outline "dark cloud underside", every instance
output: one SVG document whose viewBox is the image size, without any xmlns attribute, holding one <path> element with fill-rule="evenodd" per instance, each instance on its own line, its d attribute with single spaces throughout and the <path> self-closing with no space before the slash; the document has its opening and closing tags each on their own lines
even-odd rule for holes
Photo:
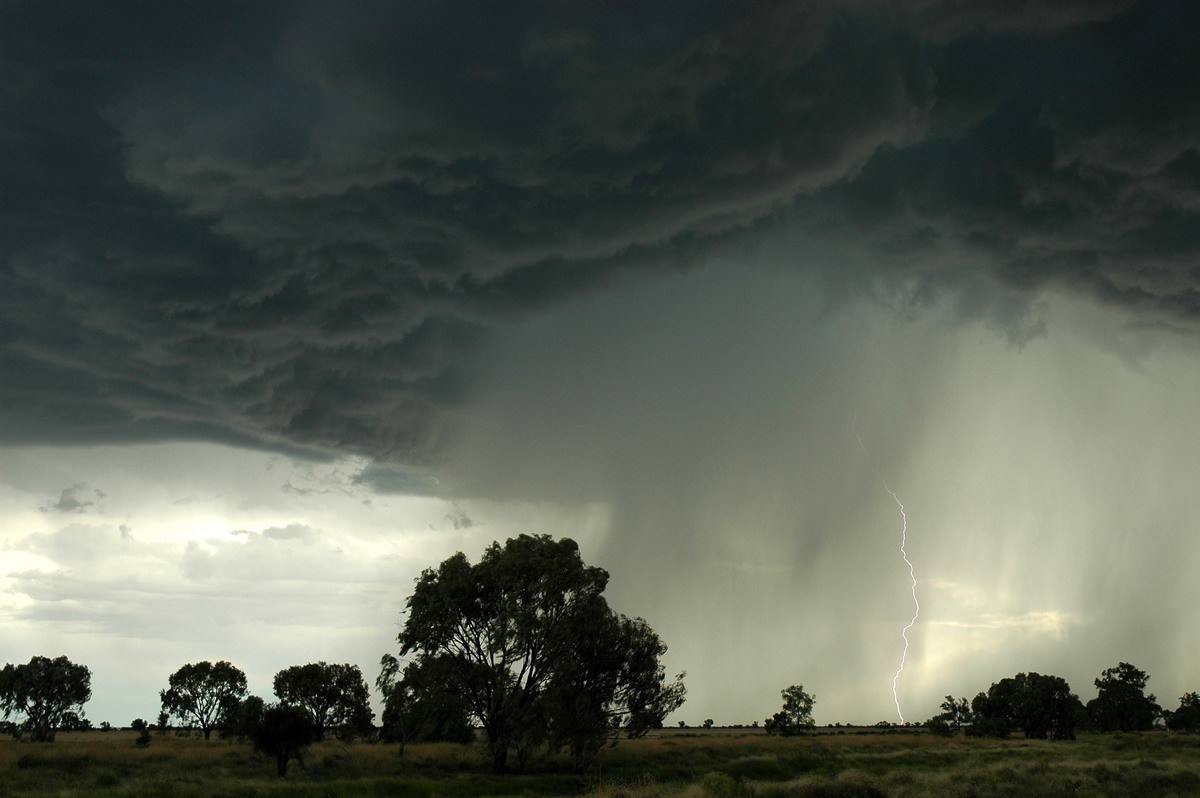
<svg viewBox="0 0 1200 798">
<path fill-rule="evenodd" d="M 0 321 L 0 437 L 9 444 L 198 438 L 327 454 L 348 451 L 406 463 L 437 462 L 471 399 L 475 357 L 492 329 L 645 273 L 689 268 L 721 249 L 777 232 L 830 241 L 867 266 L 827 275 L 890 297 L 959 293 L 968 312 L 1014 318 L 1042 288 L 1068 289 L 1125 308 L 1144 322 L 1196 331 L 1200 238 L 1200 58 L 1192 42 L 1200 13 L 1192 3 L 917 3 L 690 4 L 350 3 L 6 3 L 0 10 Z M 980 285 L 1002 285 L 1004 299 L 967 296 Z"/>
</svg>

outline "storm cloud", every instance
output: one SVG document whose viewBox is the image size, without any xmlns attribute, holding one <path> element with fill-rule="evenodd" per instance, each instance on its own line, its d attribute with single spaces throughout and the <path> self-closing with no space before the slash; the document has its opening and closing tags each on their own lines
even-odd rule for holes
<svg viewBox="0 0 1200 798">
<path fill-rule="evenodd" d="M 240 656 L 334 592 L 333 610 L 312 613 L 333 662 L 345 613 L 365 665 L 387 646 L 406 578 L 457 548 L 473 556 L 490 540 L 525 531 L 577 536 L 588 559 L 611 569 L 614 603 L 662 630 L 699 713 L 738 723 L 770 710 L 781 685 L 804 681 L 836 720 L 874 721 L 888 710 L 898 627 L 910 614 L 894 551 L 897 494 L 907 503 L 928 615 L 914 636 L 912 702 L 931 711 L 946 691 L 971 693 L 1016 670 L 1060 671 L 1077 686 L 1121 658 L 1165 676 L 1169 689 L 1196 690 L 1195 673 L 1175 655 L 1196 624 L 1173 610 L 1200 561 L 1194 552 L 1196 343 L 1200 328 L 1200 7 L 1182 2 L 819 1 L 759 3 L 0 3 L 0 490 L 9 539 L 8 614 L 29 641 L 48 628 L 175 643 L 179 615 L 197 624 L 196 658 L 252 603 Z M 748 651 L 764 666 L 754 682 L 736 677 Z M 123 608 L 124 589 L 162 600 Z M 112 565 L 112 574 L 93 572 L 83 554 Z"/>
<path fill-rule="evenodd" d="M 1188 3 L 1026 4 L 1020 13 L 994 3 L 786 4 L 592 7 L 554 4 L 6 4 L 3 8 L 4 120 L 0 362 L 3 436 L 8 443 L 202 439 L 328 455 L 347 451 L 404 464 L 438 463 L 474 393 L 476 356 L 497 328 L 620 283 L 706 264 L 716 250 L 776 229 L 827 238 L 854 266 L 823 267 L 829 280 L 911 304 L 948 291 L 962 296 L 964 313 L 1018 321 L 1040 288 L 1061 286 L 1125 308 L 1143 322 L 1194 331 L 1196 310 L 1198 58 L 1189 40 L 1197 11 Z M 994 283 L 1012 289 L 998 305 L 978 289 Z"/>
</svg>

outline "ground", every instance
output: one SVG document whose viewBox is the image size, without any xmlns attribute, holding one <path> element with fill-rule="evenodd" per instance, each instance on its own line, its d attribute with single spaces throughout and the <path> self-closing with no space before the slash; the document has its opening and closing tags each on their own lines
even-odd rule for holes
<svg viewBox="0 0 1200 798">
<path fill-rule="evenodd" d="M 266 796 L 587 796 L 591 798 L 652 798 L 820 797 L 1011 796 L 1187 796 L 1200 794 L 1200 737 L 1156 732 L 1120 735 L 1083 735 L 1076 742 L 936 738 L 920 730 L 824 729 L 812 737 L 774 739 L 755 729 L 669 729 L 607 749 L 583 775 L 574 773 L 566 756 L 532 761 L 526 773 L 500 777 L 489 776 L 486 755 L 476 747 L 445 744 L 410 745 L 402 757 L 394 745 L 329 741 L 313 747 L 304 764 L 282 781 L 273 775 L 273 764 L 242 743 L 157 734 L 147 749 L 134 746 L 135 732 L 63 734 L 53 745 L 0 741 L 0 796 L 163 798 Z"/>
</svg>

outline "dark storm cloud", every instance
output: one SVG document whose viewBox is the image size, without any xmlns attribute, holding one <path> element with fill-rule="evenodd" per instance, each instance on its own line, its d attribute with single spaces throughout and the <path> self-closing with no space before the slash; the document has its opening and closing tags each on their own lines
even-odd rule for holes
<svg viewBox="0 0 1200 798">
<path fill-rule="evenodd" d="M 0 8 L 0 106 L 0 438 L 7 443 L 203 439 L 318 453 L 350 451 L 406 463 L 436 462 L 471 396 L 472 360 L 491 328 L 646 271 L 687 268 L 722 246 L 781 229 L 852 243 L 878 268 L 866 282 L 885 293 L 959 292 L 967 312 L 1020 316 L 1022 298 L 1045 286 L 1067 287 L 1131 309 L 1152 323 L 1195 328 L 1198 300 L 1200 59 L 1190 41 L 1200 13 L 1189 3 L 889 3 L 546 5 L 499 3 L 8 4 Z M 997 300 L 978 285 L 1010 288 Z M 379 472 L 362 481 L 405 481 Z"/>
<path fill-rule="evenodd" d="M 939 98 L 923 140 L 901 148 L 881 148 L 854 179 L 840 182 L 799 201 L 814 217 L 866 236 L 884 258 L 917 269 L 939 250 L 981 258 L 1005 283 L 1025 289 L 1051 284 L 1084 290 L 1098 299 L 1127 307 L 1157 321 L 1196 328 L 1196 257 L 1200 242 L 1200 156 L 1200 102 L 1189 88 L 1200 82 L 1200 62 L 1179 32 L 1200 23 L 1195 6 L 1183 4 L 1142 5 L 1108 24 L 1068 30 L 1051 37 L 968 35 L 939 49 L 930 61 L 938 76 Z M 927 273 L 928 279 L 956 280 L 957 263 L 944 274 Z"/>
</svg>

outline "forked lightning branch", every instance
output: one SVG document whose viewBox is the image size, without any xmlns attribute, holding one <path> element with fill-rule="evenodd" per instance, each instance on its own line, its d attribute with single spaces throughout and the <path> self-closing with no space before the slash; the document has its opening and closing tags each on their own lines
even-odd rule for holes
<svg viewBox="0 0 1200 798">
<path fill-rule="evenodd" d="M 913 615 L 900 632 L 903 644 L 899 663 L 892 680 L 892 694 L 900 724 L 905 723 L 898 693 L 899 679 L 905 668 L 910 644 L 908 633 L 915 625 L 919 617 L 920 607 L 917 592 L 917 581 L 915 575 L 915 569 L 907 554 L 907 517 L 904 505 L 895 492 L 891 490 L 883 476 L 879 473 L 869 452 L 857 430 L 857 413 L 852 422 L 852 430 L 855 437 L 884 488 L 898 507 L 901 521 L 900 550 L 901 557 L 908 570 L 913 608 Z"/>
</svg>

